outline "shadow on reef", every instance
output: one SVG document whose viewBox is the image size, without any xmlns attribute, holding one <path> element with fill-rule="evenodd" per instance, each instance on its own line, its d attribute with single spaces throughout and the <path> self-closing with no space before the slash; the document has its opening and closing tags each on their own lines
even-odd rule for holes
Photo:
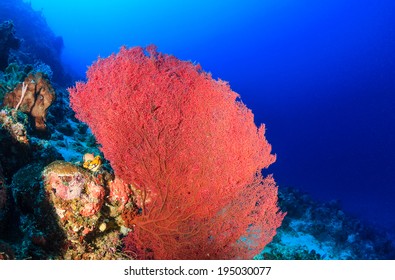
<svg viewBox="0 0 395 280">
<path fill-rule="evenodd" d="M 14 253 L 3 257 L 4 258 L 12 258 L 13 256 L 20 259 L 48 259 L 48 256 L 60 256 L 66 245 L 66 235 L 56 223 L 56 213 L 54 208 L 47 198 L 42 188 L 41 173 L 44 166 L 42 163 L 34 163 L 21 168 L 13 177 L 12 183 L 9 189 L 9 197 L 14 198 L 9 200 L 9 205 L 5 206 L 10 210 L 8 214 L 8 220 L 1 233 L 1 239 L 7 240 L 13 249 Z"/>
</svg>

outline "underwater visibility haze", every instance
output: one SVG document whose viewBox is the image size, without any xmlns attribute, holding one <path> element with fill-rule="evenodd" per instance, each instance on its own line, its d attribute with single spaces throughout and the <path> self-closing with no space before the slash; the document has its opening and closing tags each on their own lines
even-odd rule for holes
<svg viewBox="0 0 395 280">
<path fill-rule="evenodd" d="M 315 243 L 302 254 L 294 253 L 288 256 L 275 245 L 262 254 L 260 258 L 361 258 L 395 258 L 391 250 L 395 235 L 395 27 L 395 1 L 343 0 L 302 1 L 279 0 L 212 1 L 206 0 L 178 1 L 76 0 L 60 1 L 32 0 L 23 2 L 39 18 L 43 18 L 52 42 L 59 59 L 53 62 L 42 60 L 52 68 L 54 83 L 60 87 L 75 87 L 77 80 L 82 88 L 70 89 L 72 107 L 77 113 L 77 118 L 87 122 L 95 135 L 100 140 L 90 122 L 90 117 L 100 112 L 88 112 L 89 117 L 82 117 L 81 109 L 76 105 L 77 93 L 100 90 L 86 80 L 86 70 L 100 57 L 104 69 L 95 68 L 95 75 L 109 75 L 104 67 L 119 67 L 114 57 L 113 66 L 106 66 L 105 58 L 120 51 L 122 46 L 130 47 L 155 45 L 160 53 L 172 55 L 181 60 L 198 64 L 215 79 L 227 81 L 233 91 L 240 95 L 240 99 L 253 113 L 256 126 L 265 123 L 265 137 L 270 144 L 277 161 L 263 170 L 265 176 L 271 173 L 279 188 L 279 207 L 288 214 L 273 241 L 279 244 L 286 239 L 285 227 L 297 228 L 289 219 L 305 219 L 309 210 L 309 229 L 312 235 L 304 235 L 303 242 Z M 0 22 L 13 20 L 16 35 L 29 42 L 29 26 L 15 15 L 4 14 L 0 10 Z M 315 242 L 326 241 L 333 237 L 333 243 L 348 243 L 347 248 L 339 246 L 328 255 Z M 364 249 L 367 253 L 343 253 L 357 251 L 370 237 L 381 250 Z M 72 133 L 69 128 L 60 130 L 64 136 L 56 135 L 60 139 L 67 139 Z M 274 231 L 283 218 L 280 211 L 274 219 Z M 1 4 L 10 11 L 14 1 L 0 0 Z M 61 167 L 50 166 L 45 172 L 49 176 Z M 87 175 L 69 179 L 73 182 L 88 180 Z M 65 152 L 74 142 L 69 140 L 59 151 Z M 45 242 L 38 236 L 34 241 L 36 247 Z M 64 90 L 56 96 L 67 99 L 68 93 Z M 97 217 L 104 229 L 110 226 Z M 78 258 L 72 252 L 64 258 Z M 337 218 L 331 222 L 327 222 L 328 215 Z M 112 166 L 117 173 L 124 167 Z M 382 234 L 378 239 L 372 229 Z M 103 194 L 97 187 L 97 198 Z M 269 188 L 270 183 L 264 181 L 264 186 Z M 332 229 L 324 226 L 332 222 Z M 342 230 L 355 233 L 341 234 Z M 94 82 L 100 87 L 100 78 Z M 190 67 L 180 63 L 182 69 Z M 90 163 L 100 159 L 92 157 Z M 107 147 L 102 142 L 105 155 Z M 237 139 L 238 134 L 228 136 Z M 67 164 L 66 169 L 75 169 Z"/>
</svg>

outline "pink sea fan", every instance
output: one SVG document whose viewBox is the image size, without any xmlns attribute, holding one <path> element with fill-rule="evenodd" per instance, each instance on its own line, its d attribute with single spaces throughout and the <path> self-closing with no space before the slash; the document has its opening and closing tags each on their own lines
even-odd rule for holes
<svg viewBox="0 0 395 280">
<path fill-rule="evenodd" d="M 271 152 L 271 147 L 265 137 L 265 125 L 256 126 L 252 112 L 239 100 L 239 96 L 226 82 L 214 79 L 197 65 L 187 61 L 182 61 L 173 56 L 157 52 L 153 45 L 146 48 L 135 47 L 130 49 L 122 48 L 119 53 L 97 61 L 88 70 L 86 83 L 78 82 L 75 87 L 69 89 L 71 107 L 75 110 L 77 118 L 87 123 L 100 144 L 105 157 L 111 164 L 116 176 L 133 187 L 136 203 L 142 209 L 129 220 L 127 226 L 134 229 L 125 240 L 125 249 L 141 259 L 250 259 L 264 248 L 273 238 L 284 217 L 277 204 L 277 187 L 272 177 L 262 178 L 260 171 L 274 162 L 276 157 Z"/>
</svg>

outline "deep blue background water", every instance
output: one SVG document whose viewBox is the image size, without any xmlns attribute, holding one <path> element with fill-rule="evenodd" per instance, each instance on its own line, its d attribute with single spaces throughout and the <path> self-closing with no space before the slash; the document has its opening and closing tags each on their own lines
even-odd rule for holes
<svg viewBox="0 0 395 280">
<path fill-rule="evenodd" d="M 270 168 L 280 186 L 293 186 L 308 192 L 314 197 L 323 201 L 339 199 L 345 210 L 371 222 L 395 229 L 395 20 L 395 1 L 385 0 L 323 0 L 319 1 L 255 0 L 232 1 L 208 0 L 176 1 L 78 0 L 60 1 L 30 0 L 34 9 L 41 10 L 55 33 L 64 39 L 64 60 L 68 67 L 83 77 L 87 68 L 99 55 L 105 57 L 118 50 L 121 45 L 130 46 L 156 44 L 161 52 L 173 54 L 182 59 L 199 62 L 205 70 L 222 79 L 229 81 L 232 88 L 241 95 L 243 102 L 255 112 L 256 122 L 267 124 L 267 137 L 279 159 Z"/>
</svg>

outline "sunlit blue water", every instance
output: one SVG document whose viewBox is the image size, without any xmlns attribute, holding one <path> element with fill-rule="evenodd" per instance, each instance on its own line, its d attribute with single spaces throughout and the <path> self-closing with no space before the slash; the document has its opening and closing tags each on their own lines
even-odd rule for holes
<svg viewBox="0 0 395 280">
<path fill-rule="evenodd" d="M 308 192 L 318 199 L 326 200 L 339 199 L 346 210 L 364 219 L 395 229 L 395 51 L 395 2 L 388 0 L 379 1 L 375 0 L 269 1 L 211 1 L 207 0 L 185 1 L 120 1 L 86 1 L 80 0 L 62 1 L 30 0 L 34 9 L 41 10 L 55 33 L 64 38 L 64 63 L 83 78 L 87 67 L 99 56 L 105 57 L 118 50 L 121 45 L 130 46 L 156 44 L 161 52 L 173 54 L 182 59 L 199 62 L 206 71 L 212 72 L 214 76 L 230 82 L 231 87 L 241 95 L 243 100 L 255 113 L 257 123 L 264 122 L 267 126 L 267 137 L 279 159 L 268 171 L 273 173 L 280 186 L 293 186 Z"/>
</svg>

